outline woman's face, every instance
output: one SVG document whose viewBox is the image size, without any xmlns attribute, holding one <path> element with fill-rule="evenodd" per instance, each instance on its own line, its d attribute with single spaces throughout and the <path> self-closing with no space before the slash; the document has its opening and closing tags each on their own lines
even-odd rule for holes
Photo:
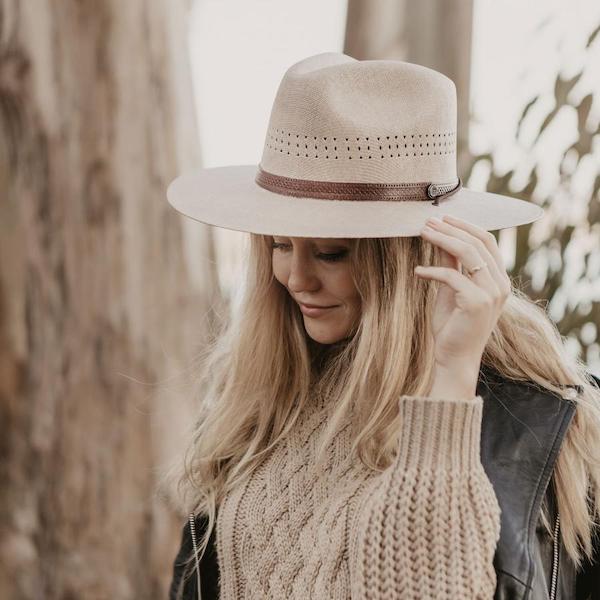
<svg viewBox="0 0 600 600">
<path fill-rule="evenodd" d="M 273 236 L 272 264 L 275 277 L 287 290 L 302 312 L 307 333 L 315 341 L 324 344 L 332 344 L 349 336 L 360 315 L 360 298 L 351 276 L 349 252 L 351 240 L 338 238 L 312 238 Z M 324 307 L 332 307 L 313 310 L 303 307 L 302 303 Z"/>
</svg>

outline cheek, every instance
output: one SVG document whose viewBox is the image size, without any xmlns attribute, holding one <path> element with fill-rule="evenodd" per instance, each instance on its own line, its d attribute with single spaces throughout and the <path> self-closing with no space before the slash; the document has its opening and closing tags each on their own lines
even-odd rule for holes
<svg viewBox="0 0 600 600">
<path fill-rule="evenodd" d="M 361 314 L 361 306 L 362 306 L 360 297 L 356 293 L 351 297 L 350 297 L 348 301 L 349 311 L 354 319 Z"/>
<path fill-rule="evenodd" d="M 337 276 L 335 280 L 335 286 L 338 291 L 339 296 L 344 298 L 345 302 L 349 304 L 355 304 L 358 297 L 358 292 L 349 271 L 344 271 Z"/>
<path fill-rule="evenodd" d="M 272 262 L 272 268 L 274 277 L 281 283 L 285 285 L 287 280 L 286 269 L 284 263 L 280 259 L 273 255 Z"/>
</svg>

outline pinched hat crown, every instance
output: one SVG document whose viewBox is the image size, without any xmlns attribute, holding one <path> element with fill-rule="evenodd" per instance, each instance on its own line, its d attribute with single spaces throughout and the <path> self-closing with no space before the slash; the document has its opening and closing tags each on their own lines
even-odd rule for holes
<svg viewBox="0 0 600 600">
<path fill-rule="evenodd" d="M 420 199 L 425 186 L 434 183 L 442 193 L 454 189 L 458 183 L 456 168 L 456 88 L 453 81 L 441 73 L 419 65 L 395 60 L 359 61 L 345 55 L 326 53 L 305 59 L 289 68 L 282 79 L 273 104 L 264 146 L 257 183 L 273 191 L 285 193 L 284 188 L 276 189 L 280 177 L 303 180 L 307 182 L 333 182 L 383 184 L 397 184 L 406 199 Z M 323 197 L 311 192 L 310 183 L 304 183 L 296 195 Z M 313 192 L 324 187 L 312 184 Z M 420 184 L 413 188 L 405 184 Z"/>
</svg>

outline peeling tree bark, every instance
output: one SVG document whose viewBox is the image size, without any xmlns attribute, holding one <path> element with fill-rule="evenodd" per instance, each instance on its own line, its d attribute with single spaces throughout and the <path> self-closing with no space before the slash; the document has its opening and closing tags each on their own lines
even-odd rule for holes
<svg viewBox="0 0 600 600">
<path fill-rule="evenodd" d="M 0 0 L 0 598 L 140 599 L 165 597 L 180 526 L 179 515 L 155 497 L 156 467 L 178 450 L 178 431 L 186 417 L 185 406 L 166 405 L 167 394 L 156 386 L 201 340 L 207 305 L 218 300 L 217 274 L 207 260 L 203 290 L 192 290 L 183 254 L 181 218 L 166 203 L 165 189 L 176 173 L 200 164 L 187 62 L 186 1 L 62 0 L 58 2 Z M 197 223 L 207 257 L 212 255 L 210 228 Z"/>
</svg>

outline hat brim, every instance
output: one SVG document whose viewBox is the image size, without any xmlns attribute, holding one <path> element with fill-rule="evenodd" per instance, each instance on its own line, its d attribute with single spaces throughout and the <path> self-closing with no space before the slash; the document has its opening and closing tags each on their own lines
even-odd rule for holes
<svg viewBox="0 0 600 600">
<path fill-rule="evenodd" d="M 350 201 L 292 197 L 271 192 L 259 186 L 255 181 L 258 165 L 234 165 L 202 169 L 181 175 L 171 182 L 167 190 L 168 202 L 181 214 L 206 224 L 233 230 L 262 234 L 298 237 L 355 238 L 418 236 L 427 219 L 433 216 L 454 216 L 474 224 L 485 230 L 497 230 L 534 222 L 543 215 L 544 210 L 534 203 L 494 193 L 476 191 L 463 188 L 436 206 L 428 201 Z"/>
</svg>

